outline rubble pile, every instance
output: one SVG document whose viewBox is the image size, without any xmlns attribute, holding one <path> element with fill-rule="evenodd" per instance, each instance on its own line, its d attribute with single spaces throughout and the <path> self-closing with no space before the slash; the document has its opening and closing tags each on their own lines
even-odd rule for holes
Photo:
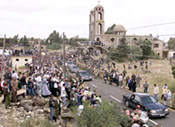
<svg viewBox="0 0 175 127">
<path fill-rule="evenodd" d="M 12 127 L 19 126 L 25 120 L 29 118 L 46 119 L 48 119 L 49 112 L 48 99 L 37 97 L 32 98 L 34 99 L 26 99 L 22 100 L 19 102 L 15 103 L 11 103 L 11 106 L 7 109 L 4 108 L 6 107 L 2 104 L 0 104 L 0 127 Z"/>
<path fill-rule="evenodd" d="M 0 127 L 19 127 L 25 120 L 30 119 L 48 120 L 49 118 L 49 114 L 50 112 L 48 103 L 49 99 L 47 98 L 35 97 L 31 99 L 26 97 L 26 98 L 16 103 L 11 103 L 11 106 L 7 109 L 6 110 L 4 104 L 0 104 Z M 63 112 L 60 120 L 53 124 L 60 126 L 58 125 L 63 124 L 66 126 L 64 127 L 72 127 L 72 123 L 74 119 L 74 114 L 71 113 L 73 112 L 68 111 L 67 112 Z"/>
</svg>

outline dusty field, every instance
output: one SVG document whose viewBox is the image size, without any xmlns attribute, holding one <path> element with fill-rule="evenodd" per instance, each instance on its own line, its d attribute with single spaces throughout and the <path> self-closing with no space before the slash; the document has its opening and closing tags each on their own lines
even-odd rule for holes
<svg viewBox="0 0 175 127">
<path fill-rule="evenodd" d="M 171 67 L 168 60 L 151 60 L 152 62 L 151 67 L 150 65 L 148 70 L 151 72 L 144 73 L 141 69 L 139 65 L 139 63 L 133 63 L 132 64 L 132 68 L 133 66 L 135 64 L 138 66 L 138 69 L 133 69 L 133 68 L 129 70 L 128 69 L 128 64 L 130 63 L 121 63 L 116 65 L 119 67 L 120 73 L 123 69 L 123 64 L 125 64 L 127 69 L 128 75 L 131 76 L 133 74 L 139 74 L 142 78 L 142 80 L 141 85 L 142 85 L 143 85 L 145 81 L 148 81 L 149 85 L 150 85 L 149 90 L 150 93 L 152 93 L 153 87 L 154 83 L 155 84 L 159 85 L 160 90 L 161 90 L 163 85 L 166 83 L 168 84 L 170 90 L 171 89 L 173 92 L 175 89 L 175 79 L 174 79 L 172 74 Z M 137 89 L 138 91 L 142 91 L 143 93 L 143 88 L 142 87 Z"/>
</svg>

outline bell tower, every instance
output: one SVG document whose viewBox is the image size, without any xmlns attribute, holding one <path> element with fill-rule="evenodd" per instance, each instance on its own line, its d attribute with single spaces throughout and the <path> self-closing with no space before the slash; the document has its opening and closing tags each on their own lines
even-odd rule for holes
<svg viewBox="0 0 175 127">
<path fill-rule="evenodd" d="M 92 11 L 91 9 L 90 16 L 89 31 L 89 37 L 90 41 L 101 41 L 102 34 L 103 36 L 104 34 L 104 10 L 103 5 L 102 7 L 99 3 Z"/>
</svg>

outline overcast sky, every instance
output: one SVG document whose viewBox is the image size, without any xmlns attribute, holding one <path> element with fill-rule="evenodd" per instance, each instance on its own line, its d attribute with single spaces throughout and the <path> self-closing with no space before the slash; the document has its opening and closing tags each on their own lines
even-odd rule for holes
<svg viewBox="0 0 175 127">
<path fill-rule="evenodd" d="M 0 0 L 0 37 L 5 33 L 9 36 L 14 36 L 12 35 L 18 34 L 21 36 L 26 35 L 30 37 L 34 37 L 47 38 L 49 34 L 54 30 L 61 32 L 65 32 L 68 37 L 79 35 L 81 37 L 88 37 L 89 15 L 90 10 L 94 8 L 97 4 L 97 0 Z M 113 24 L 120 24 L 124 25 L 127 30 L 127 34 L 153 34 L 154 36 L 159 35 L 171 34 L 175 34 L 175 24 L 168 25 L 150 28 L 133 30 L 129 29 L 130 28 L 141 26 L 171 22 L 175 22 L 175 1 L 171 0 L 101 0 L 101 5 L 103 5 L 105 9 L 105 29 Z"/>
</svg>

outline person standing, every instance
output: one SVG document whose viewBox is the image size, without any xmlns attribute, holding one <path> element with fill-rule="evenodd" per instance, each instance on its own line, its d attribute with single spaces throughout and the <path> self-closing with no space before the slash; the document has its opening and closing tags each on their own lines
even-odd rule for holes
<svg viewBox="0 0 175 127">
<path fill-rule="evenodd" d="M 60 118 L 61 112 L 61 98 L 62 97 L 58 96 L 54 104 L 55 111 L 54 115 L 55 113 L 55 119 L 56 117 L 55 121 Z"/>
<path fill-rule="evenodd" d="M 167 84 L 165 84 L 162 88 L 162 93 L 161 100 L 166 100 L 166 95 L 168 88 Z"/>
<path fill-rule="evenodd" d="M 167 93 L 167 103 L 166 103 L 169 107 L 171 104 L 171 97 L 172 95 L 170 90 L 168 88 L 166 95 Z"/>
<path fill-rule="evenodd" d="M 108 73 L 105 69 L 104 78 L 105 84 L 106 84 L 108 77 Z"/>
<path fill-rule="evenodd" d="M 17 83 L 16 79 L 12 79 L 11 84 L 12 89 L 11 90 L 11 98 L 12 102 L 16 102 L 17 100 L 16 96 L 17 98 Z"/>
<path fill-rule="evenodd" d="M 113 72 L 110 72 L 109 79 L 109 85 L 112 85 L 113 79 Z"/>
<path fill-rule="evenodd" d="M 34 86 L 33 82 L 31 78 L 29 78 L 29 80 L 27 84 L 27 92 L 29 96 L 34 96 L 35 95 L 34 90 Z"/>
<path fill-rule="evenodd" d="M 154 94 L 155 99 L 158 101 L 159 88 L 157 85 L 158 84 L 154 84 L 153 92 Z"/>
<path fill-rule="evenodd" d="M 26 77 L 24 73 L 23 72 L 21 79 L 20 78 L 21 87 L 24 88 L 27 83 L 26 82 Z"/>
<path fill-rule="evenodd" d="M 50 120 L 53 121 L 54 113 L 54 109 L 53 111 L 54 107 L 54 102 L 53 95 L 51 95 L 49 101 L 50 115 Z"/>
<path fill-rule="evenodd" d="M 149 84 L 148 84 L 146 80 L 143 86 L 144 88 L 144 93 L 147 93 L 148 91 Z"/>
<path fill-rule="evenodd" d="M 123 77 L 121 73 L 118 78 L 119 78 L 119 86 L 122 87 L 123 85 Z"/>
<path fill-rule="evenodd" d="M 132 91 L 133 93 L 136 92 L 136 81 L 132 79 L 133 81 L 132 87 Z"/>
<path fill-rule="evenodd" d="M 124 79 L 127 73 L 126 69 L 125 71 L 124 69 L 122 73 L 123 75 L 123 77 Z"/>
<path fill-rule="evenodd" d="M 130 91 L 132 90 L 133 80 L 132 79 L 128 79 L 128 87 Z"/>
<path fill-rule="evenodd" d="M 140 83 L 142 79 L 140 75 L 138 74 L 136 77 L 136 83 L 137 87 L 140 87 Z"/>
<path fill-rule="evenodd" d="M 4 97 L 4 101 L 2 102 L 5 102 L 5 108 L 7 109 L 10 105 L 10 93 L 7 83 L 7 81 L 5 79 L 3 90 Z"/>
<path fill-rule="evenodd" d="M 66 99 L 67 95 L 65 85 L 64 83 L 63 86 L 61 88 L 61 98 L 63 103 L 63 107 L 67 106 L 66 105 Z"/>
<path fill-rule="evenodd" d="M 127 87 L 129 83 L 130 77 L 128 75 L 125 79 L 125 87 Z"/>
</svg>

